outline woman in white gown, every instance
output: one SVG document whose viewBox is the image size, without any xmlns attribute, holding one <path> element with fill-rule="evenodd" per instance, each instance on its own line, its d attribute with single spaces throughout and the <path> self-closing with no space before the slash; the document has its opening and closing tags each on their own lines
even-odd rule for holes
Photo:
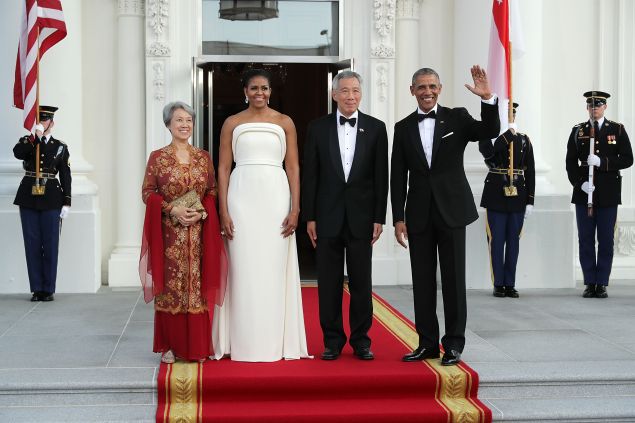
<svg viewBox="0 0 635 423">
<path fill-rule="evenodd" d="M 295 235 L 299 212 L 299 168 L 296 130 L 291 118 L 267 107 L 271 91 L 269 73 L 263 70 L 253 69 L 244 74 L 243 85 L 247 109 L 226 119 L 222 128 L 218 172 L 221 232 L 227 241 L 229 261 L 228 283 L 224 305 L 214 313 L 213 338 L 215 358 L 219 359 L 228 354 L 236 361 L 265 362 L 309 357 L 306 342 Z M 232 162 L 237 164 L 230 176 Z"/>
</svg>

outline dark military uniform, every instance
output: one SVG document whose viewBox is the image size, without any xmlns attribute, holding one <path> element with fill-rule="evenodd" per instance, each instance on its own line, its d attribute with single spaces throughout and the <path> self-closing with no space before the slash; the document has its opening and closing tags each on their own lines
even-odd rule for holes
<svg viewBox="0 0 635 423">
<path fill-rule="evenodd" d="M 71 175 L 69 161 L 69 153 L 67 145 L 51 136 L 42 136 L 45 141 L 31 135 L 22 137 L 15 146 L 13 150 L 15 158 L 23 161 L 24 175 L 13 203 L 20 206 L 20 211 L 31 292 L 35 294 L 33 299 L 52 298 L 51 294 L 55 292 L 60 228 L 60 211 L 63 206 L 71 206 Z M 34 195 L 31 190 L 36 181 L 35 174 L 38 165 L 42 176 L 40 183 L 46 187 L 43 195 Z M 40 157 L 36 157 L 36 146 L 40 144 Z M 59 181 L 56 176 L 59 172 Z"/>
<path fill-rule="evenodd" d="M 595 135 L 595 153 L 600 159 L 600 166 L 594 168 L 593 216 L 589 217 L 587 212 L 588 194 L 581 190 L 582 184 L 588 181 L 588 170 L 587 160 L 590 150 L 590 131 L 593 124 L 590 120 L 573 126 L 567 145 L 566 166 L 568 178 L 573 187 L 572 203 L 576 205 L 576 213 L 579 242 L 579 256 L 584 278 L 585 285 L 607 286 L 612 265 L 614 242 L 614 231 L 617 215 L 617 207 L 621 202 L 621 179 L 620 170 L 630 167 L 633 163 L 633 154 L 629 138 L 623 125 L 605 118 L 599 131 Z M 595 237 L 596 229 L 598 242 L 597 260 L 595 248 Z"/>
<path fill-rule="evenodd" d="M 523 225 L 526 206 L 534 204 L 535 179 L 535 165 L 532 145 L 527 135 L 520 133 L 513 134 L 510 129 L 497 138 L 493 144 L 489 139 L 479 141 L 479 149 L 489 168 L 489 172 L 486 177 L 480 206 L 486 208 L 487 218 L 487 234 L 491 264 L 492 278 L 495 289 L 504 287 L 508 293 L 514 288 L 516 268 L 519 252 L 519 241 Z M 512 182 L 517 191 L 518 196 L 505 196 L 504 187 L 510 184 L 508 172 L 510 159 L 509 146 L 513 141 L 513 165 L 514 173 Z"/>
</svg>

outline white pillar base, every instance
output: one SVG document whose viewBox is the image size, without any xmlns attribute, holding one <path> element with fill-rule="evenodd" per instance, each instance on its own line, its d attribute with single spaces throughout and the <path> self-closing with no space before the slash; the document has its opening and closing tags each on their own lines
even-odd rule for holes
<svg viewBox="0 0 635 423">
<path fill-rule="evenodd" d="M 139 270 L 140 247 L 136 246 L 116 246 L 110 257 L 108 267 L 108 285 L 112 288 L 120 287 L 133 288 L 140 287 Z"/>
<path fill-rule="evenodd" d="M 74 195 L 70 214 L 64 221 L 60 238 L 56 293 L 94 293 L 101 287 L 101 241 L 100 214 L 97 194 L 88 195 Z M 19 293 L 26 293 L 30 292 L 19 212 L 19 208 L 13 204 L 14 194 L 8 195 L 0 195 L 0 233 L 5 234 L 8 244 L 0 257 L 0 294 Z"/>
<path fill-rule="evenodd" d="M 525 222 L 520 243 L 520 253 L 516 275 L 516 285 L 519 289 L 534 288 L 568 288 L 575 287 L 575 274 L 573 265 L 577 248 L 573 242 L 574 236 L 575 217 L 567 195 L 542 195 L 537 199 L 533 214 Z M 478 207 L 479 219 L 466 228 L 466 288 L 471 289 L 491 289 L 492 285 L 489 254 L 485 226 L 485 209 Z M 378 285 L 412 284 L 409 254 L 399 246 L 392 257 L 377 257 L 373 259 L 373 284 Z M 622 271 L 615 266 L 628 260 L 631 265 L 635 266 L 635 257 L 619 257 L 614 264 L 614 273 Z M 388 229 L 383 232 L 393 240 L 392 231 Z M 635 274 L 633 266 L 623 271 Z M 475 198 L 476 205 L 480 204 L 480 195 Z M 437 279 L 440 280 L 440 272 L 437 268 Z"/>
<path fill-rule="evenodd" d="M 609 285 L 632 285 L 635 280 L 635 207 L 631 206 L 620 206 L 618 208 L 618 217 L 615 234 L 614 256 L 613 260 L 612 269 L 609 280 Z M 577 230 L 574 234 L 574 250 L 576 253 L 576 267 L 575 271 L 577 283 L 583 283 L 583 277 L 579 262 Z"/>
</svg>

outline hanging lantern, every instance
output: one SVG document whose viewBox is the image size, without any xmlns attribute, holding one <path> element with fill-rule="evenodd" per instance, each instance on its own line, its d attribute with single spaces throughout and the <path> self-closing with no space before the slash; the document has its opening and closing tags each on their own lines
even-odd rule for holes
<svg viewBox="0 0 635 423">
<path fill-rule="evenodd" d="M 278 16 L 278 0 L 220 0 L 219 11 L 219 18 L 233 21 L 237 20 L 244 21 L 250 21 L 255 20 L 260 21 L 279 17 Z"/>
</svg>

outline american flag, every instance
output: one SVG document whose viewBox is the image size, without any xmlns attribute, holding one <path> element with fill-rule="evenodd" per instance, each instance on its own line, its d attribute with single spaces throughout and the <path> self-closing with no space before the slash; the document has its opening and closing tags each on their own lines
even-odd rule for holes
<svg viewBox="0 0 635 423">
<path fill-rule="evenodd" d="M 61 0 L 23 0 L 23 12 L 15 73 L 14 92 L 14 106 L 24 110 L 23 121 L 24 128 L 33 133 L 36 124 L 37 94 L 39 59 L 48 49 L 66 37 L 67 32 L 62 9 Z"/>
<path fill-rule="evenodd" d="M 510 47 L 511 40 L 514 59 L 518 59 L 523 55 L 525 50 L 520 23 L 520 15 L 516 2 L 519 0 L 493 0 L 492 13 L 493 18 L 490 35 L 489 57 L 487 71 L 491 89 L 498 95 L 499 99 L 498 103 L 501 126 L 501 134 L 508 129 L 508 107 L 510 98 L 512 79 L 508 72 L 512 54 Z"/>
</svg>

